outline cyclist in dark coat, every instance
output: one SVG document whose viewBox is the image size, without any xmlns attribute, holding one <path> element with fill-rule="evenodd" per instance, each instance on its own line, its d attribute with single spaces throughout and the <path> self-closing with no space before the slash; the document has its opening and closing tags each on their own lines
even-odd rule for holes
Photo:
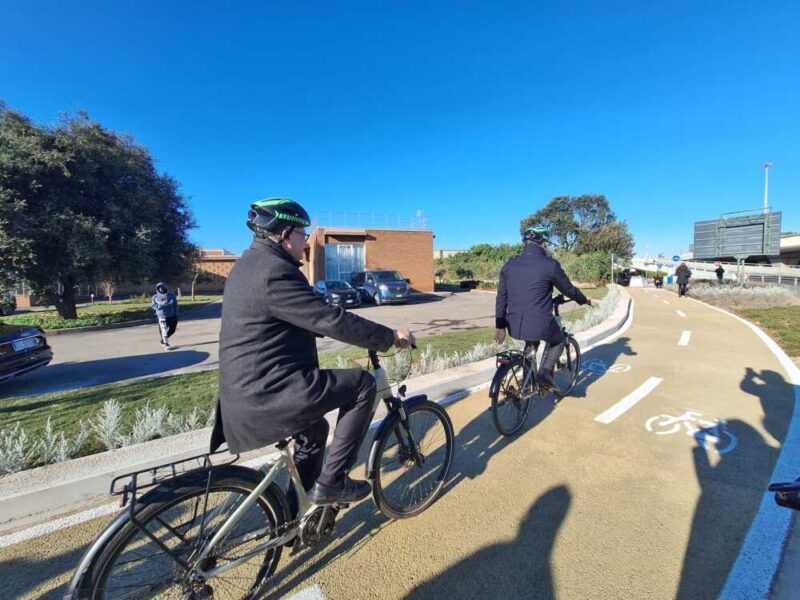
<svg viewBox="0 0 800 600">
<path fill-rule="evenodd" d="M 351 480 L 346 474 L 354 464 L 371 417 L 377 387 L 371 374 L 361 368 L 325 370 L 319 368 L 315 337 L 328 336 L 350 344 L 381 351 L 415 341 L 409 330 L 396 331 L 325 303 L 323 298 L 315 294 L 299 267 L 308 243 L 304 227 L 311 225 L 306 211 L 292 200 L 272 198 L 252 204 L 247 223 L 257 237 L 235 265 L 226 281 L 220 339 L 219 398 L 211 444 L 213 450 L 226 440 L 231 453 L 240 453 L 272 444 L 291 436 L 296 439 L 295 460 L 304 486 L 316 504 L 355 502 L 370 494 L 369 483 Z M 322 463 L 329 429 L 325 414 L 336 409 L 340 410 L 337 425 L 324 467 Z"/>
<path fill-rule="evenodd" d="M 548 344 L 538 378 L 541 385 L 553 387 L 553 374 L 555 366 L 564 348 L 565 342 L 564 336 L 553 315 L 553 287 L 557 289 L 567 297 L 581 304 L 591 305 L 591 301 L 571 283 L 558 261 L 548 255 L 545 249 L 550 237 L 545 227 L 530 227 L 523 232 L 524 248 L 522 254 L 508 261 L 501 270 L 496 303 L 496 341 L 501 344 L 505 339 L 506 329 L 513 338 L 527 342 L 544 341 Z"/>
</svg>

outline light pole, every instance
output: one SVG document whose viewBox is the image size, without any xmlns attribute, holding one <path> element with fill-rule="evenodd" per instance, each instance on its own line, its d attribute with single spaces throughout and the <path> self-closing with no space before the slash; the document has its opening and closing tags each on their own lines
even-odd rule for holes
<svg viewBox="0 0 800 600">
<path fill-rule="evenodd" d="M 769 168 L 774 165 L 770 162 L 765 162 L 764 165 L 765 172 L 764 195 L 764 212 L 767 213 L 768 209 L 768 174 Z"/>
</svg>

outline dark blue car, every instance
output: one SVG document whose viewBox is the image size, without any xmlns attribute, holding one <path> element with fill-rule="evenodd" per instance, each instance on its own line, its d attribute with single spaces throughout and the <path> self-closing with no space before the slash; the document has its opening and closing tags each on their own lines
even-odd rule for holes
<svg viewBox="0 0 800 600">
<path fill-rule="evenodd" d="M 45 366 L 50 363 L 53 357 L 52 350 L 48 344 L 44 333 L 40 328 L 5 324 L 0 324 L 0 383 L 37 368 Z"/>
</svg>

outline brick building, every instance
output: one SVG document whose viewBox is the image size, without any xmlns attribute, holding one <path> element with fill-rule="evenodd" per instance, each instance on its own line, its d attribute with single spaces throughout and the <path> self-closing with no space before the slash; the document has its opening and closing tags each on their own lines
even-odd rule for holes
<svg viewBox="0 0 800 600">
<path fill-rule="evenodd" d="M 195 286 L 198 293 L 222 293 L 225 283 L 230 272 L 239 256 L 234 254 L 223 248 L 213 248 L 201 250 L 203 257 L 200 264 L 203 275 Z"/>
<path fill-rule="evenodd" d="M 312 284 L 321 279 L 342 279 L 349 281 L 355 272 L 367 270 L 391 270 L 400 271 L 404 277 L 410 280 L 411 287 L 416 291 L 429 292 L 434 291 L 433 233 L 429 230 L 317 227 L 310 238 L 305 269 L 306 274 Z"/>
</svg>

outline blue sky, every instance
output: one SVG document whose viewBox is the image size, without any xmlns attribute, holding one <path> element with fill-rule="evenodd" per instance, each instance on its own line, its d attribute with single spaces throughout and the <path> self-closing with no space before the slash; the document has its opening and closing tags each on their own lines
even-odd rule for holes
<svg viewBox="0 0 800 600">
<path fill-rule="evenodd" d="M 151 150 L 161 169 L 179 179 L 200 225 L 193 237 L 201 244 L 241 251 L 250 241 L 243 223 L 249 202 L 268 196 L 289 196 L 302 202 L 313 215 L 330 210 L 409 214 L 421 209 L 431 218 L 438 248 L 458 248 L 481 242 L 516 241 L 519 221 L 558 194 L 603 193 L 631 228 L 640 251 L 675 253 L 691 243 L 693 221 L 762 205 L 764 160 L 771 160 L 770 203 L 784 214 L 784 230 L 800 230 L 800 54 L 796 47 L 800 2 L 579 2 L 255 2 L 23 2 L 0 0 L 4 24 L 0 45 L 0 99 L 42 124 L 56 123 L 59 113 L 86 110 L 106 127 L 129 133 Z"/>
</svg>

